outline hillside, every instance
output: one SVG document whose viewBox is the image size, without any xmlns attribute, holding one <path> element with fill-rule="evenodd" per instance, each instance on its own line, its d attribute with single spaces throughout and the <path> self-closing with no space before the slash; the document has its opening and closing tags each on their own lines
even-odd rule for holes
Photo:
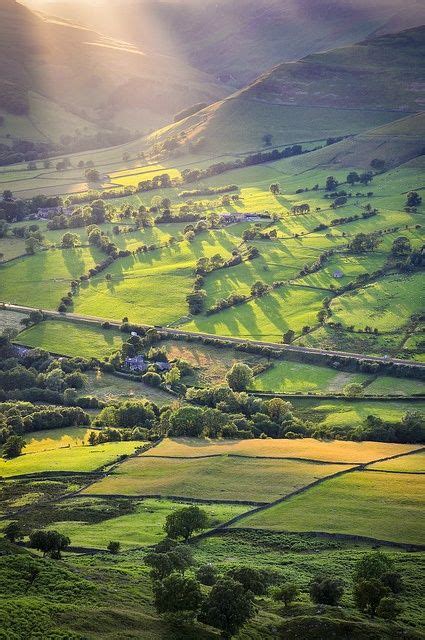
<svg viewBox="0 0 425 640">
<path fill-rule="evenodd" d="M 309 170 L 316 167 L 355 168 L 371 166 L 371 162 L 376 159 L 385 161 L 384 170 L 399 166 L 424 154 L 425 144 L 425 113 L 418 114 L 405 117 L 385 125 L 364 132 L 313 152 L 295 159 L 291 162 L 294 170 Z"/>
<path fill-rule="evenodd" d="M 216 103 L 176 125 L 163 129 L 155 135 L 155 139 L 161 141 L 180 134 L 184 130 L 189 141 L 196 142 L 203 138 L 203 148 L 210 153 L 253 150 L 263 146 L 263 136 L 269 135 L 273 146 L 301 142 L 322 140 L 329 137 L 356 134 L 399 119 L 404 115 L 421 111 L 424 102 L 423 63 L 425 44 L 425 26 L 398 33 L 371 38 L 358 44 L 308 56 L 295 63 L 283 63 L 260 77 L 256 81 L 222 101 Z"/>
<path fill-rule="evenodd" d="M 0 7 L 0 114 L 5 119 L 0 129 L 0 141 L 6 141 L 8 136 L 39 140 L 58 140 L 63 134 L 74 135 L 76 130 L 86 134 L 123 125 L 132 131 L 146 132 L 157 126 L 170 120 L 175 112 L 198 101 L 209 101 L 225 95 L 223 89 L 213 84 L 207 75 L 189 68 L 185 63 L 173 58 L 146 53 L 138 47 L 107 37 L 71 22 L 36 14 L 14 0 L 2 0 Z"/>
<path fill-rule="evenodd" d="M 97 0 L 98 11 L 93 11 L 92 4 L 79 0 L 43 0 L 41 5 L 45 11 L 77 20 L 112 36 L 130 41 L 144 49 L 177 56 L 186 60 L 190 65 L 208 73 L 219 79 L 241 86 L 253 80 L 261 73 L 282 62 L 300 59 L 309 54 L 349 44 L 368 37 L 378 30 L 383 33 L 416 26 L 425 23 L 425 8 L 419 0 L 406 0 L 401 11 L 398 0 L 346 0 L 342 3 L 337 0 L 211 0 L 200 2 L 193 0 Z"/>
</svg>

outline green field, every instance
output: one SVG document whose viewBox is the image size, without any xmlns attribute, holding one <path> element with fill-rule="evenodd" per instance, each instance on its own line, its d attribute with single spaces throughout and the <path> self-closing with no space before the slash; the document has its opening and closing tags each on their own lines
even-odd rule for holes
<svg viewBox="0 0 425 640">
<path fill-rule="evenodd" d="M 413 314 L 420 312 L 423 306 L 422 301 L 424 293 L 423 278 L 421 274 L 407 276 L 400 276 L 389 277 L 367 286 L 358 292 L 348 293 L 335 299 L 331 305 L 333 322 L 340 322 L 346 326 L 354 325 L 357 329 L 368 325 L 383 331 L 393 330 L 402 327 Z"/>
<path fill-rule="evenodd" d="M 181 496 L 189 498 L 232 501 L 270 502 L 316 480 L 349 467 L 340 465 L 318 464 L 301 461 L 233 458 L 225 456 L 200 459 L 171 459 L 146 457 L 142 456 L 125 462 L 111 475 L 90 486 L 85 493 L 90 494 L 148 495 Z"/>
<path fill-rule="evenodd" d="M 134 452 L 136 448 L 142 446 L 141 442 L 126 441 L 122 442 L 106 443 L 94 446 L 74 446 L 58 449 L 53 453 L 47 450 L 30 453 L 25 452 L 17 458 L 10 460 L 0 459 L 0 477 L 10 477 L 31 474 L 41 474 L 45 472 L 58 472 L 62 471 L 83 472 L 90 472 L 115 461 L 122 455 L 128 455 Z M 48 437 L 48 430 L 45 435 Z"/>
<path fill-rule="evenodd" d="M 420 445 L 410 445 L 374 442 L 359 442 L 335 440 L 327 441 L 310 438 L 296 439 L 281 439 L 215 440 L 199 438 L 165 438 L 155 448 L 144 454 L 142 458 L 165 456 L 188 458 L 215 455 L 225 455 L 232 454 L 250 457 L 292 458 L 328 462 L 351 464 L 366 463 L 418 449 Z"/>
<path fill-rule="evenodd" d="M 186 505 L 168 500 L 147 499 L 136 503 L 134 513 L 112 518 L 105 518 L 101 522 L 93 524 L 79 521 L 56 522 L 48 526 L 70 537 L 73 545 L 105 549 L 110 540 L 118 540 L 124 549 L 139 547 L 143 547 L 157 543 L 165 537 L 163 527 L 167 515 L 177 509 Z M 212 526 L 226 521 L 247 510 L 248 507 L 218 504 L 203 506 L 209 517 Z M 79 498 L 88 504 L 88 499 Z"/>
<path fill-rule="evenodd" d="M 253 300 L 234 309 L 228 309 L 206 317 L 199 317 L 184 325 L 184 330 L 227 336 L 238 336 L 261 340 L 280 341 L 282 336 L 289 328 L 300 334 L 304 326 L 315 324 L 317 312 L 321 309 L 323 300 L 326 296 L 326 292 L 296 287 L 292 288 L 284 287 L 257 299 Z"/>
<path fill-rule="evenodd" d="M 317 401 L 319 400 L 299 399 L 294 399 L 294 406 L 304 417 L 327 426 L 354 426 L 362 424 L 368 415 L 373 415 L 380 416 L 383 420 L 391 422 L 399 422 L 405 413 L 412 411 L 418 411 L 423 412 L 425 408 L 425 402 L 412 402 L 412 403 L 400 401 L 378 401 L 364 400 L 352 401 L 340 399 Z"/>
<path fill-rule="evenodd" d="M 300 495 L 278 505 L 242 520 L 237 526 L 274 530 L 303 531 L 315 531 L 365 536 L 394 542 L 415 543 L 423 543 L 423 528 L 422 524 L 423 498 L 425 487 L 425 478 L 420 475 L 412 476 L 404 474 L 366 472 L 349 473 L 335 479 L 330 479 Z"/>
<path fill-rule="evenodd" d="M 78 278 L 103 259 L 102 255 L 98 250 L 91 248 L 78 248 L 74 249 L 60 250 L 51 249 L 39 252 L 32 256 L 18 259 L 5 265 L 0 265 L 0 297 L 1 301 L 42 308 L 56 309 L 62 297 L 69 291 L 71 280 Z"/>
<path fill-rule="evenodd" d="M 20 333 L 17 341 L 29 347 L 40 348 L 50 352 L 73 357 L 97 358 L 101 360 L 120 349 L 126 336 L 117 329 L 106 330 L 95 324 L 91 325 L 57 320 L 46 320 Z"/>
<path fill-rule="evenodd" d="M 289 361 L 272 361 L 272 367 L 263 373 L 255 377 L 252 386 L 255 390 L 262 391 L 284 392 L 288 393 L 297 392 L 312 392 L 316 393 L 325 392 L 341 392 L 346 384 L 354 383 L 364 383 L 372 378 L 364 374 L 356 374 L 345 372 L 337 371 L 331 368 Z M 365 391 L 369 392 L 369 386 Z"/>
</svg>

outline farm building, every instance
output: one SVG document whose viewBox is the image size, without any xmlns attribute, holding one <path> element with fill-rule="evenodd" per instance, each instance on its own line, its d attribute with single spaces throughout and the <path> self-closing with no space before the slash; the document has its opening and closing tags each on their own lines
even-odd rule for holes
<svg viewBox="0 0 425 640">
<path fill-rule="evenodd" d="M 271 217 L 268 213 L 254 213 L 256 212 L 248 213 L 242 213 L 234 212 L 232 213 L 226 213 L 221 215 L 221 220 L 228 224 L 245 221 L 250 222 L 257 222 Z"/>
<path fill-rule="evenodd" d="M 145 372 L 148 368 L 148 364 L 142 355 L 138 355 L 131 358 L 126 358 L 125 363 L 125 367 L 133 371 L 140 372 Z"/>
<path fill-rule="evenodd" d="M 337 279 L 338 279 L 342 278 L 344 274 L 343 273 L 340 269 L 338 269 L 333 272 L 333 277 Z"/>
</svg>

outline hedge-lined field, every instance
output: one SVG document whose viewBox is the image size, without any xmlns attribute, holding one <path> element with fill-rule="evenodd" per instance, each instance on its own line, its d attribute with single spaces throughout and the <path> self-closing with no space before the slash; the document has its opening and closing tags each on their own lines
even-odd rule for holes
<svg viewBox="0 0 425 640">
<path fill-rule="evenodd" d="M 326 462 L 334 462 L 352 464 L 357 464 L 371 462 L 383 458 L 405 453 L 418 449 L 421 445 L 413 445 L 372 442 L 358 442 L 335 440 L 331 441 L 317 440 L 312 438 L 294 439 L 213 440 L 196 438 L 166 438 L 157 446 L 142 456 L 144 457 L 159 456 L 190 457 L 232 454 L 251 457 L 296 458 Z"/>
<path fill-rule="evenodd" d="M 148 499 L 136 502 L 135 513 L 109 518 L 98 523 L 67 521 L 53 523 L 47 528 L 57 530 L 71 538 L 73 545 L 78 546 L 100 548 L 105 549 L 110 540 L 118 540 L 124 549 L 152 545 L 163 539 L 165 534 L 163 528 L 167 515 L 179 508 L 188 505 L 167 500 Z M 215 526 L 247 510 L 246 506 L 218 504 L 203 506 L 209 517 L 211 526 Z M 72 506 L 71 502 L 67 502 L 67 506 Z"/>
<path fill-rule="evenodd" d="M 131 441 L 123 441 L 90 446 L 78 446 L 50 451 L 43 451 L 35 453 L 26 453 L 24 448 L 23 454 L 17 458 L 9 460 L 0 459 L 0 477 L 10 477 L 19 475 L 40 473 L 54 471 L 90 472 L 100 467 L 114 462 L 122 455 L 127 455 L 132 453 L 144 443 Z"/>
<path fill-rule="evenodd" d="M 365 536 L 393 542 L 414 543 L 423 544 L 423 497 L 425 489 L 425 476 L 361 471 L 349 473 L 328 481 L 286 501 L 240 521 L 236 526 L 249 527 L 279 531 L 314 531 Z"/>
<path fill-rule="evenodd" d="M 197 459 L 182 459 L 150 458 L 142 456 L 127 461 L 120 465 L 113 474 L 101 480 L 88 488 L 85 493 L 92 494 L 148 495 L 177 496 L 199 499 L 269 502 L 311 483 L 315 480 L 348 468 L 350 466 L 309 463 L 300 461 L 281 460 L 230 458 L 226 456 Z"/>
<path fill-rule="evenodd" d="M 97 358 L 101 359 L 120 349 L 127 336 L 118 330 L 113 328 L 106 330 L 97 325 L 90 325 L 81 323 L 67 322 L 60 320 L 46 320 L 20 333 L 17 342 L 35 348 L 41 348 L 47 351 L 73 357 Z"/>
<path fill-rule="evenodd" d="M 80 447 L 88 442 L 88 437 L 91 430 L 86 427 L 70 427 L 68 428 L 62 428 L 39 431 L 32 432 L 25 435 L 26 446 L 23 453 L 27 454 L 34 453 L 41 453 L 41 452 L 74 447 Z M 51 456 L 57 456 L 55 451 Z"/>
</svg>

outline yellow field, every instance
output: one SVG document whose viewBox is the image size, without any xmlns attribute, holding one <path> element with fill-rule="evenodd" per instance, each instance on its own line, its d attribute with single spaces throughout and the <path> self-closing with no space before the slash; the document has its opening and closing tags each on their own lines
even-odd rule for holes
<svg viewBox="0 0 425 640">
<path fill-rule="evenodd" d="M 26 446 L 24 450 L 24 454 L 35 453 L 52 450 L 80 446 L 87 443 L 89 434 L 92 429 L 75 427 L 67 429 L 56 429 L 33 432 L 25 435 Z"/>
<path fill-rule="evenodd" d="M 417 473 L 425 473 L 425 450 L 414 454 L 395 459 L 373 464 L 367 468 L 385 471 L 391 471 Z"/>
<path fill-rule="evenodd" d="M 229 458 L 228 456 L 196 459 L 150 458 L 142 456 L 127 461 L 118 467 L 114 473 L 89 487 L 85 492 L 89 494 L 120 495 L 161 496 L 168 497 L 175 496 L 200 499 L 269 502 L 279 498 L 314 481 L 350 467 L 346 465 L 325 464 L 287 460 Z"/>
<path fill-rule="evenodd" d="M 142 181 L 146 180 L 150 180 L 156 176 L 167 173 L 172 179 L 181 177 L 180 171 L 174 168 L 168 169 L 159 165 L 149 165 L 147 166 L 115 172 L 110 174 L 110 178 L 112 183 L 127 186 L 129 185 L 136 186 Z M 152 198 L 155 194 L 155 191 L 151 192 Z"/>
<path fill-rule="evenodd" d="M 182 438 L 176 439 L 166 438 L 158 446 L 148 452 L 145 456 L 165 456 L 188 457 L 235 454 L 247 456 L 252 456 L 280 458 L 298 458 L 328 462 L 338 462 L 352 464 L 369 462 L 415 450 L 422 447 L 418 445 L 408 445 L 373 442 L 323 441 L 310 438 L 290 440 L 286 439 L 271 439 L 263 440 L 259 439 L 245 440 L 217 440 Z"/>
</svg>

